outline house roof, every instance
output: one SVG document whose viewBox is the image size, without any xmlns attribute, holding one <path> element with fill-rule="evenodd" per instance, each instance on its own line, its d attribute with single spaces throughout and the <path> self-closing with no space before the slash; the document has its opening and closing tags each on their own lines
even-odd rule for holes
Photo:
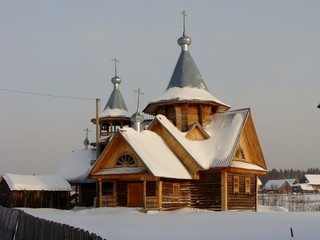
<svg viewBox="0 0 320 240">
<path fill-rule="evenodd" d="M 202 141 L 193 141 L 186 138 L 185 133 L 178 130 L 165 116 L 159 115 L 155 117 L 174 137 L 185 149 L 203 169 L 207 169 L 217 167 L 229 167 L 232 163 L 232 155 L 237 144 L 245 122 L 250 110 L 248 109 L 241 110 L 229 111 L 216 114 L 212 117 L 211 122 L 205 129 L 210 138 Z M 248 165 L 241 167 L 254 167 Z M 258 170 L 264 170 L 266 169 L 260 168 Z"/>
<path fill-rule="evenodd" d="M 286 182 L 288 183 L 286 179 L 282 179 L 278 180 L 268 180 L 264 187 L 265 190 L 277 190 Z"/>
<path fill-rule="evenodd" d="M 82 183 L 91 182 L 94 180 L 88 179 L 87 180 L 87 176 L 96 160 L 96 150 L 94 149 L 90 149 L 90 148 L 86 150 L 84 149 L 77 149 L 72 151 L 61 167 L 58 171 L 58 174 L 71 183 Z"/>
<path fill-rule="evenodd" d="M 12 190 L 28 190 L 51 191 L 70 191 L 71 187 L 69 183 L 62 177 L 58 175 L 24 175 L 10 174 L 6 174 L 5 173 L 4 178 L 8 185 L 11 191 Z"/>
<path fill-rule="evenodd" d="M 311 184 L 316 185 L 320 185 L 320 174 L 306 174 L 304 175 L 310 185 Z"/>
<path fill-rule="evenodd" d="M 308 184 L 298 184 L 296 185 L 300 186 L 301 190 L 304 191 L 314 191 L 314 187 L 313 189 L 312 185 Z"/>
<path fill-rule="evenodd" d="M 190 179 L 192 178 L 190 174 L 180 161 L 168 147 L 165 143 L 161 137 L 154 132 L 147 130 L 141 131 L 143 132 L 138 132 L 131 128 L 126 128 L 120 133 L 123 137 L 134 150 L 149 170 L 154 176 L 171 178 L 184 179 Z"/>
</svg>

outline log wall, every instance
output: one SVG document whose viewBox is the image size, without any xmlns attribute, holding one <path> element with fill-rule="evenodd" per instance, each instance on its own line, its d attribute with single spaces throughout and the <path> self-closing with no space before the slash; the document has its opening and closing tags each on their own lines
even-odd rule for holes
<svg viewBox="0 0 320 240">
<path fill-rule="evenodd" d="M 227 191 L 227 206 L 228 210 L 249 210 L 256 211 L 256 178 L 254 174 L 250 174 L 230 173 L 230 171 L 227 175 L 227 180 L 228 184 Z M 233 185 L 234 177 L 235 175 L 239 176 L 239 193 L 234 193 Z M 246 194 L 245 191 L 245 179 L 246 177 L 250 177 L 250 194 Z"/>
<path fill-rule="evenodd" d="M 190 186 L 191 194 L 191 207 L 203 209 L 208 209 L 216 211 L 221 211 L 221 172 L 207 171 L 205 172 L 200 172 L 200 176 L 199 180 L 195 180 L 191 182 Z"/>
<path fill-rule="evenodd" d="M 180 194 L 179 198 L 174 198 L 173 195 L 173 183 L 175 182 L 170 181 L 167 180 L 162 182 L 162 209 L 167 210 L 181 208 L 186 207 L 190 207 L 190 183 L 189 181 L 185 182 L 176 182 L 174 183 L 180 183 Z"/>
</svg>

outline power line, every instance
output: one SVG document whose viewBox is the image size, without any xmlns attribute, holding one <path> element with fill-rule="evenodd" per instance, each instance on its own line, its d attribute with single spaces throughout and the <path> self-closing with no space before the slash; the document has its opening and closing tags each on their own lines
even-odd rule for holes
<svg viewBox="0 0 320 240">
<path fill-rule="evenodd" d="M 90 98 L 78 97 L 64 96 L 48 94 L 38 93 L 32 92 L 22 91 L 11 89 L 1 88 L 2 91 L 12 92 L 17 93 L 33 95 L 47 97 L 62 98 L 67 99 L 80 100 L 84 100 L 91 101 L 96 99 Z"/>
</svg>

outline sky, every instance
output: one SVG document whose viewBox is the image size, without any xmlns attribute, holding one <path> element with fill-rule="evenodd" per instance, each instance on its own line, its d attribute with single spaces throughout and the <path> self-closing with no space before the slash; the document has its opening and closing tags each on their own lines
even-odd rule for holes
<svg viewBox="0 0 320 240">
<path fill-rule="evenodd" d="M 320 101 L 320 1 L 312 0 L 227 0 L 201 0 L 197 1 L 167 0 L 160 1 L 56 0 L 16 0 L 12 1 L 0 0 L 0 173 L 35 174 L 55 174 L 73 149 L 83 148 L 84 129 L 89 128 L 89 141 L 95 141 L 95 125 L 90 121 L 95 115 L 95 99 L 99 97 L 103 109 L 113 89 L 111 79 L 114 75 L 113 57 L 119 59 L 118 74 L 122 81 L 120 88 L 130 113 L 134 113 L 136 108 L 136 91 L 139 87 L 144 92 L 141 103 L 142 109 L 152 100 L 161 96 L 168 84 L 180 52 L 177 40 L 182 34 L 182 9 L 187 11 L 186 33 L 192 40 L 190 52 L 211 93 L 233 109 L 250 108 L 268 169 L 306 169 L 312 167 L 320 167 L 320 109 L 316 108 Z M 26 94 L 18 92 L 38 93 L 43 95 Z"/>
</svg>

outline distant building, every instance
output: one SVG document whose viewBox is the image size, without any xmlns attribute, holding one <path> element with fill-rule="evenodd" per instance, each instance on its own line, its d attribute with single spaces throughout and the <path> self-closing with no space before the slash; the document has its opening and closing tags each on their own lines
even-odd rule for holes
<svg viewBox="0 0 320 240">
<path fill-rule="evenodd" d="M 318 190 L 319 192 L 320 188 L 320 174 L 305 174 L 300 181 L 300 183 L 304 183 L 312 186 L 314 190 Z"/>
<path fill-rule="evenodd" d="M 69 183 L 59 175 L 25 175 L 9 174 L 5 174 L 1 180 L 0 185 L 0 205 L 7 207 L 16 207 L 39 208 L 48 208 L 69 209 L 69 192 L 71 191 L 71 187 Z"/>
<path fill-rule="evenodd" d="M 297 182 L 298 184 L 298 180 L 294 179 L 281 179 L 279 180 L 270 180 L 266 183 L 262 189 L 262 192 L 272 192 L 281 194 L 288 193 L 292 193 L 293 191 L 293 187 Z"/>
</svg>

